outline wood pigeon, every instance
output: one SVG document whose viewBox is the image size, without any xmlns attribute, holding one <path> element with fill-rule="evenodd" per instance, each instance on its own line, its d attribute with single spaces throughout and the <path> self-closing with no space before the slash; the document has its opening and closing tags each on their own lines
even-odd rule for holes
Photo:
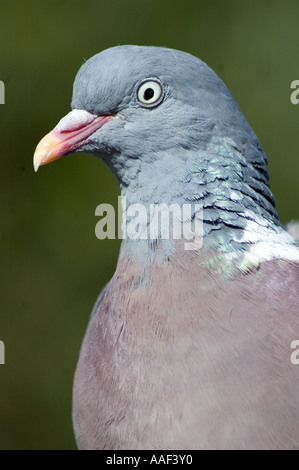
<svg viewBox="0 0 299 470">
<path fill-rule="evenodd" d="M 226 86 L 206 64 L 187 53 L 160 47 L 118 46 L 103 51 L 85 62 L 79 70 L 74 82 L 71 112 L 38 144 L 34 158 L 35 169 L 62 156 L 82 152 L 94 154 L 108 166 L 117 178 L 125 204 L 124 214 L 128 208 L 144 208 L 146 214 L 134 236 L 124 236 L 115 273 L 95 304 L 83 342 L 75 375 L 73 395 L 73 421 L 78 448 L 86 449 L 299 449 L 299 367 L 293 346 L 299 338 L 299 244 L 279 223 L 273 196 L 269 188 L 266 159 L 258 140 Z M 169 216 L 169 231 L 161 208 L 176 208 Z M 133 219 L 124 217 L 123 228 L 128 234 Z M 156 215 L 157 230 L 151 231 L 152 215 Z"/>
</svg>

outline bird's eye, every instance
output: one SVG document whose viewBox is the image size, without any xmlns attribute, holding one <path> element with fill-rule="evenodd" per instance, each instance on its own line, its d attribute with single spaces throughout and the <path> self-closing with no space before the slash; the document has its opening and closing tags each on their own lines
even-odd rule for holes
<svg viewBox="0 0 299 470">
<path fill-rule="evenodd" d="M 161 84 L 157 81 L 153 80 L 148 80 L 146 81 L 145 81 L 139 86 L 137 94 L 139 102 L 144 106 L 147 107 L 151 107 L 155 106 L 161 102 L 163 96 L 162 93 L 162 88 Z"/>
</svg>

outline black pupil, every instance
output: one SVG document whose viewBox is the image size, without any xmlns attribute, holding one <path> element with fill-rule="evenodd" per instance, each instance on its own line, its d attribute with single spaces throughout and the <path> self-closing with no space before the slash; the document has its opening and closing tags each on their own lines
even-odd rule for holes
<svg viewBox="0 0 299 470">
<path fill-rule="evenodd" d="M 153 98 L 154 94 L 154 90 L 151 88 L 147 88 L 144 93 L 144 98 L 145 100 L 149 100 Z"/>
</svg>

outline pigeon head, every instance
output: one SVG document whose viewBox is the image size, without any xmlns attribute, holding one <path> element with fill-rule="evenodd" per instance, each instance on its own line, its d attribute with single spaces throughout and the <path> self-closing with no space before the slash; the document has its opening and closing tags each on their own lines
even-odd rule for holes
<svg viewBox="0 0 299 470">
<path fill-rule="evenodd" d="M 42 165 L 67 154 L 82 152 L 92 153 L 102 158 L 112 169 L 122 184 L 122 177 L 129 178 L 125 171 L 126 165 L 139 167 L 142 161 L 151 162 L 157 160 L 163 166 L 162 152 L 172 152 L 172 165 L 166 164 L 169 170 L 177 165 L 175 155 L 182 149 L 205 150 L 215 133 L 227 137 L 233 130 L 252 134 L 235 101 L 223 83 L 209 67 L 198 59 L 186 53 L 174 50 L 154 47 L 119 46 L 104 51 L 96 55 L 83 64 L 75 79 L 73 90 L 72 107 L 73 111 L 61 120 L 51 135 L 52 139 L 43 139 L 39 145 L 34 159 L 35 169 Z M 131 159 L 138 162 L 129 164 Z M 132 181 L 135 174 L 131 174 Z"/>
<path fill-rule="evenodd" d="M 105 162 L 117 178 L 123 195 L 127 197 L 128 203 L 159 204 L 163 203 L 170 204 L 200 203 L 203 209 L 204 235 L 217 235 L 217 243 L 223 251 L 230 251 L 236 242 L 243 247 L 259 241 L 256 233 L 264 233 L 260 238 L 266 238 L 265 230 L 277 231 L 279 226 L 274 199 L 269 188 L 265 156 L 257 139 L 228 89 L 220 79 L 205 63 L 189 54 L 167 48 L 134 46 L 118 46 L 106 50 L 94 56 L 83 64 L 76 76 L 73 88 L 72 109 L 38 145 L 34 157 L 35 171 L 40 166 L 66 155 L 82 152 L 93 154 Z"/>
</svg>

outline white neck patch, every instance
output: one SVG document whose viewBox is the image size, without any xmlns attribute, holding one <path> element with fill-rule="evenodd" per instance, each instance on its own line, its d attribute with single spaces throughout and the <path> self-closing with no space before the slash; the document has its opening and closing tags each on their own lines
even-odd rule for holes
<svg viewBox="0 0 299 470">
<path fill-rule="evenodd" d="M 240 239 L 235 238 L 234 241 L 242 245 L 251 245 L 244 253 L 244 257 L 242 262 L 242 266 L 254 265 L 257 266 L 262 262 L 274 259 L 283 259 L 299 263 L 299 248 L 296 244 L 296 240 L 286 231 L 281 227 L 273 224 L 269 226 L 269 222 L 265 223 L 264 219 L 255 216 L 252 220 L 252 214 L 250 214 L 250 220 L 248 220 L 242 238 Z"/>
</svg>

